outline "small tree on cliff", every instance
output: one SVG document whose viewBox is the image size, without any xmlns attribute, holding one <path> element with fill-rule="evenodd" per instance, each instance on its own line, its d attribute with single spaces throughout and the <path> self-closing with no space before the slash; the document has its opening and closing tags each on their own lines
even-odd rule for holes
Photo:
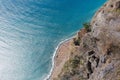
<svg viewBox="0 0 120 80">
<path fill-rule="evenodd" d="M 84 23 L 83 25 L 85 29 L 89 32 L 91 31 L 90 27 L 91 27 L 90 23 Z"/>
</svg>

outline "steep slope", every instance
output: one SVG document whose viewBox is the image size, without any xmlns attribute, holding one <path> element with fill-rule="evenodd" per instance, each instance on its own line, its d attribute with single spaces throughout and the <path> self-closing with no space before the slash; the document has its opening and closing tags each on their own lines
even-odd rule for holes
<svg viewBox="0 0 120 80">
<path fill-rule="evenodd" d="M 78 32 L 77 37 L 74 38 L 71 44 L 73 49 L 71 49 L 71 55 L 68 61 L 65 63 L 63 68 L 61 72 L 58 76 L 57 78 L 53 79 L 54 80 L 120 80 L 120 0 L 108 0 L 96 13 L 92 20 L 90 24 L 84 24 L 84 28 Z"/>
</svg>

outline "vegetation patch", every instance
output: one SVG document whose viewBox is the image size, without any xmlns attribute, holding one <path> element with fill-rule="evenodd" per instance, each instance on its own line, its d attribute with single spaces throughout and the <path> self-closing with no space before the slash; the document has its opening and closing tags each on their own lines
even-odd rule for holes
<svg viewBox="0 0 120 80">
<path fill-rule="evenodd" d="M 88 31 L 86 32 L 91 32 L 91 27 L 90 23 L 87 22 L 83 24 L 83 27 Z"/>
<path fill-rule="evenodd" d="M 80 44 L 80 39 L 78 38 L 79 39 L 76 38 L 75 37 L 73 41 L 75 46 L 79 46 Z"/>
</svg>

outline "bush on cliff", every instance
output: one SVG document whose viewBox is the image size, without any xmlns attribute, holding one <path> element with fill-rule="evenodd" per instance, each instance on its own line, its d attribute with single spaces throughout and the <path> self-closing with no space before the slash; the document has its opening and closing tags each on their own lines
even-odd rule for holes
<svg viewBox="0 0 120 80">
<path fill-rule="evenodd" d="M 74 41 L 74 45 L 79 46 L 80 44 L 80 39 L 78 38 L 77 40 L 75 37 Z"/>
<path fill-rule="evenodd" d="M 90 26 L 91 26 L 90 23 L 84 23 L 83 26 L 87 31 L 88 32 L 90 32 L 91 31 Z"/>
</svg>

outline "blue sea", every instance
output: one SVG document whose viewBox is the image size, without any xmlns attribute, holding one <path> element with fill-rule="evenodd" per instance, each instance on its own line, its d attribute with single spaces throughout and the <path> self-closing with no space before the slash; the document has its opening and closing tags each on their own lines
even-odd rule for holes
<svg viewBox="0 0 120 80">
<path fill-rule="evenodd" d="M 47 78 L 50 73 L 52 66 L 52 59 L 56 48 L 60 42 L 72 36 L 81 28 L 82 28 L 82 24 L 85 22 L 89 22 L 97 9 L 107 0 L 0 0 L 0 80 L 43 80 Z"/>
</svg>

